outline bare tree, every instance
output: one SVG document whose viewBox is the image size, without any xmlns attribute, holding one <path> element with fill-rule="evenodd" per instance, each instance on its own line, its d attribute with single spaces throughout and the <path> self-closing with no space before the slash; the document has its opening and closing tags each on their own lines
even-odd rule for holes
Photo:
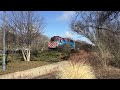
<svg viewBox="0 0 120 90">
<path fill-rule="evenodd" d="M 21 48 L 24 60 L 26 61 L 30 61 L 30 55 L 31 45 L 34 40 L 41 34 L 44 27 L 44 19 L 43 17 L 39 17 L 35 16 L 35 12 L 29 11 L 12 11 L 14 12 L 10 12 L 11 16 L 11 18 L 9 15 L 8 20 L 8 22 L 7 23 L 12 30 L 12 32 L 13 30 L 16 36 L 17 34 L 17 39 L 16 41 L 17 45 Z"/>
<path fill-rule="evenodd" d="M 47 36 L 43 35 L 39 35 L 34 41 L 34 43 L 33 41 L 31 46 L 35 51 L 36 49 L 40 51 L 47 50 L 49 48 L 47 46 L 49 39 Z"/>
<path fill-rule="evenodd" d="M 101 57 L 99 58 L 102 59 L 103 63 L 105 63 L 105 66 L 108 62 L 109 61 L 105 58 L 107 57 L 110 61 L 110 58 L 114 59 L 112 58 L 116 55 L 114 53 L 113 55 L 113 50 L 116 51 L 115 49 L 118 49 L 120 51 L 119 47 L 120 47 L 119 39 L 120 35 L 120 22 L 119 11 L 84 11 L 80 12 L 77 12 L 76 15 L 71 22 L 70 27 L 71 25 L 71 30 L 79 34 L 84 36 L 90 40 L 93 44 L 99 48 L 97 49 L 100 54 L 101 55 L 96 55 Z M 114 45 L 113 43 L 114 40 Z"/>
<path fill-rule="evenodd" d="M 95 42 L 99 37 L 100 39 L 100 34 L 98 34 L 105 30 L 109 31 L 115 34 L 119 34 L 118 33 L 117 31 L 114 31 L 109 28 L 105 27 L 105 25 L 103 25 L 107 22 L 108 22 L 112 21 L 111 22 L 118 16 L 119 12 L 115 11 L 114 12 L 112 11 L 88 11 L 88 12 L 87 11 L 83 12 L 77 12 L 76 15 L 71 22 L 71 26 L 70 24 L 72 31 L 73 31 L 84 36 L 89 39 L 95 44 Z"/>
</svg>

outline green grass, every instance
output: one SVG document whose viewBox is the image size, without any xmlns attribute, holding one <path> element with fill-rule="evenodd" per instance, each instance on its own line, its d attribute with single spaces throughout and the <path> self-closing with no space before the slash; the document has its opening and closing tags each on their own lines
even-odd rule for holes
<svg viewBox="0 0 120 90">
<path fill-rule="evenodd" d="M 29 61 L 31 62 L 23 61 L 16 61 L 18 60 L 10 62 L 7 64 L 7 68 L 5 72 L 3 71 L 2 70 L 2 66 L 0 66 L 0 75 L 14 72 L 19 71 L 21 71 L 34 68 L 39 67 L 44 65 L 51 64 L 49 62 L 41 61 Z"/>
</svg>

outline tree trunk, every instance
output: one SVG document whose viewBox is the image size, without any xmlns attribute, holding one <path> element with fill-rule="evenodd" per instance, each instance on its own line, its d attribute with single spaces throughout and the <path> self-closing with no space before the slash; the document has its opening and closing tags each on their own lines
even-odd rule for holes
<svg viewBox="0 0 120 90">
<path fill-rule="evenodd" d="M 30 61 L 30 48 L 24 48 L 23 50 L 22 48 L 22 54 L 25 62 L 26 61 Z"/>
<path fill-rule="evenodd" d="M 28 49 L 27 52 L 27 61 L 30 61 L 30 49 Z"/>
<path fill-rule="evenodd" d="M 28 61 L 26 59 L 25 53 L 25 50 L 23 49 L 22 48 L 22 53 L 24 61 Z"/>
</svg>

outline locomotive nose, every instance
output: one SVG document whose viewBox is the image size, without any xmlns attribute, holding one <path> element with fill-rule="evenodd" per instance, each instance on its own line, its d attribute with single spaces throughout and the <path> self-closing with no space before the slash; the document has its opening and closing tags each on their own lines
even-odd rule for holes
<svg viewBox="0 0 120 90">
<path fill-rule="evenodd" d="M 56 48 L 58 46 L 58 42 L 56 41 L 52 42 L 48 42 L 48 47 L 51 48 Z"/>
</svg>

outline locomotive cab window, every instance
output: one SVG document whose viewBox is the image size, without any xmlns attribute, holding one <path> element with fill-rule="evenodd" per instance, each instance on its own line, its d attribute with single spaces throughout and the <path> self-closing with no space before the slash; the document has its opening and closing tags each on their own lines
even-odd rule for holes
<svg viewBox="0 0 120 90">
<path fill-rule="evenodd" d="M 53 36 L 50 41 L 54 41 L 54 40 Z"/>
</svg>

